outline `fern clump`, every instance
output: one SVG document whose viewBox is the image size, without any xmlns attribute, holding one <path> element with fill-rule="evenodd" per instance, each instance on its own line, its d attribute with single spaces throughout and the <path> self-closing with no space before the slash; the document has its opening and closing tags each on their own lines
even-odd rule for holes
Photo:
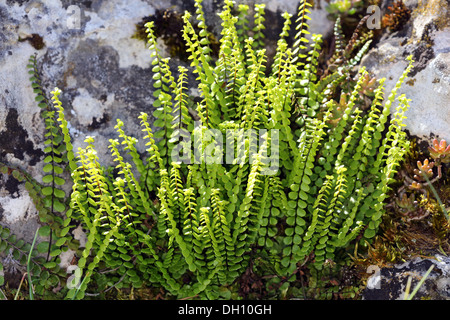
<svg viewBox="0 0 450 320">
<path fill-rule="evenodd" d="M 139 115 L 147 151 L 142 157 L 136 147 L 137 139 L 127 134 L 122 121 L 117 119 L 118 139 L 110 139 L 110 149 L 116 168 L 104 168 L 99 164 L 92 136 L 86 139 L 87 146 L 74 152 L 59 98 L 59 88 L 52 92 L 53 108 L 46 103 L 47 155 L 49 177 L 42 182 L 52 184 L 41 192 L 50 197 L 53 210 L 64 216 L 63 226 L 77 220 L 87 232 L 87 244 L 77 252 L 79 284 L 67 292 L 67 298 L 83 298 L 92 278 L 102 278 L 106 288 L 128 286 L 161 286 L 176 298 L 197 296 L 210 299 L 225 297 L 233 284 L 252 264 L 253 259 L 264 256 L 278 277 L 293 281 L 298 268 L 306 264 L 320 271 L 326 260 L 339 260 L 339 253 L 357 241 L 364 243 L 374 237 L 384 212 L 384 203 L 397 168 L 410 145 L 402 129 L 408 100 L 395 96 L 411 68 L 412 60 L 386 101 L 382 78 L 378 83 L 368 107 L 363 97 L 368 73 L 363 67 L 354 76 L 352 69 L 368 48 L 371 35 L 358 36 L 359 29 L 345 47 L 337 24 L 336 31 L 339 41 L 336 52 L 322 76 L 318 72 L 322 40 L 320 35 L 308 35 L 309 3 L 302 0 L 297 17 L 284 13 L 285 22 L 272 65 L 268 65 L 264 41 L 264 5 L 256 5 L 252 29 L 247 18 L 248 6 L 242 5 L 235 8 L 232 0 L 226 0 L 220 16 L 222 23 L 219 53 L 216 60 L 212 57 L 200 0 L 196 0 L 196 18 L 201 31 L 195 32 L 190 13 L 185 12 L 183 36 L 201 97 L 192 113 L 188 110 L 186 87 L 187 69 L 180 66 L 176 78 L 158 50 L 152 22 L 147 23 L 148 42 L 151 53 L 154 91 L 153 131 L 147 112 Z M 66 195 L 57 188 L 63 181 L 56 178 L 67 167 L 74 186 L 65 206 L 61 200 Z M 59 245 L 66 246 L 70 240 L 66 229 L 57 236 Z M 295 19 L 294 42 L 291 47 L 286 40 Z M 338 102 L 345 102 L 339 112 L 339 121 L 335 121 Z M 394 103 L 399 102 L 398 110 L 389 118 Z M 124 154 L 132 158 L 132 164 L 125 161 Z"/>
</svg>

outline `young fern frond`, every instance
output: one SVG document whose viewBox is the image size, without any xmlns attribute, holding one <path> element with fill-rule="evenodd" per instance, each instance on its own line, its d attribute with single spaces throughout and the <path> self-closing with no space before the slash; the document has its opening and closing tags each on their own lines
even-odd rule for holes
<svg viewBox="0 0 450 320">
<path fill-rule="evenodd" d="M 200 80 L 199 88 L 203 97 L 202 103 L 198 104 L 197 111 L 203 124 L 211 128 L 216 128 L 220 122 L 218 106 L 214 102 L 214 98 L 212 90 L 212 86 L 215 81 L 213 74 L 214 70 L 209 63 L 209 55 L 202 51 L 198 36 L 191 23 L 189 21 L 190 15 L 187 11 L 183 17 L 184 23 L 183 36 L 188 46 L 187 52 L 192 52 L 188 59 L 192 60 L 191 66 L 196 67 L 194 72 L 198 74 L 197 80 Z"/>
<path fill-rule="evenodd" d="M 336 46 L 334 53 L 331 58 L 327 61 L 328 67 L 324 72 L 330 76 L 334 74 L 348 75 L 349 70 L 356 65 L 367 51 L 372 41 L 373 33 L 372 31 L 362 34 L 360 32 L 369 17 L 370 16 L 366 16 L 360 20 L 350 39 L 346 45 L 342 29 L 340 16 L 338 17 L 335 23 L 334 31 Z M 353 52 L 360 46 L 356 54 Z"/>
<path fill-rule="evenodd" d="M 171 159 L 178 159 L 182 162 L 186 163 L 190 162 L 191 155 L 189 143 L 190 139 L 190 133 L 193 129 L 193 125 L 192 119 L 189 114 L 187 103 L 187 97 L 185 84 L 186 80 L 186 75 L 187 69 L 179 65 L 179 77 L 177 83 L 177 87 L 175 91 L 175 105 L 173 111 L 172 138 L 171 136 L 170 142 L 174 144 L 171 155 Z M 183 156 L 180 155 L 180 150 L 183 150 Z M 187 158 L 183 157 L 187 153 L 188 153 Z M 184 151 L 189 150 L 188 152 Z"/>
<path fill-rule="evenodd" d="M 74 299 L 82 299 L 93 272 L 102 258 L 109 244 L 109 240 L 117 231 L 121 221 L 115 215 L 112 208 L 113 205 L 105 178 L 104 172 L 98 162 L 98 158 L 93 145 L 94 140 L 91 136 L 84 141 L 89 145 L 84 149 L 79 149 L 78 153 L 79 167 L 74 173 L 74 181 L 73 192 L 71 198 L 72 204 L 72 208 L 82 215 L 83 219 L 90 231 L 81 257 L 77 263 L 81 273 L 87 267 L 85 278 L 79 288 L 73 288 L 68 291 L 67 298 Z M 88 265 L 88 259 L 94 246 L 96 249 L 96 254 L 93 259 Z M 105 232 L 103 240 L 97 236 L 99 234 Z M 84 179 L 84 185 L 80 183 Z M 83 173 L 83 178 L 80 177 Z"/>
<path fill-rule="evenodd" d="M 153 191 L 154 192 L 159 185 L 159 169 L 164 167 L 164 162 L 159 151 L 157 144 L 155 143 L 154 136 L 149 123 L 148 122 L 148 115 L 145 113 L 141 113 L 139 117 L 141 120 L 142 131 L 146 133 L 145 138 L 148 142 L 145 145 L 149 147 L 145 150 L 148 152 L 147 162 L 145 165 L 145 178 L 141 179 L 143 183 L 143 188 L 149 193 Z"/>
<path fill-rule="evenodd" d="M 119 137 L 123 140 L 121 144 L 125 145 L 124 151 L 125 149 L 127 152 L 132 158 L 134 164 L 140 175 L 145 174 L 145 166 L 136 148 L 137 139 L 133 137 L 128 136 L 123 129 L 124 125 L 123 121 L 119 119 L 118 118 L 115 128 L 119 134 Z"/>
<path fill-rule="evenodd" d="M 343 55 L 344 57 L 345 43 L 345 37 L 342 30 L 341 20 L 341 16 L 338 16 L 335 22 L 333 32 L 334 30 L 334 34 L 335 48 L 334 53 L 330 60 L 329 59 L 328 64 L 332 64 L 336 62 L 338 64 L 342 63 Z M 336 60 L 341 59 L 341 62 Z"/>
<path fill-rule="evenodd" d="M 152 21 L 145 24 L 147 29 L 149 49 L 153 52 L 151 53 L 153 69 L 153 86 L 155 90 L 153 94 L 157 98 L 153 104 L 156 109 L 153 114 L 156 119 L 154 126 L 161 129 L 155 132 L 155 138 L 160 139 L 157 145 L 164 164 L 168 164 L 169 160 L 168 159 L 173 146 L 170 140 L 172 133 L 173 112 L 172 105 L 173 105 L 171 91 L 174 90 L 176 85 L 168 64 L 168 58 L 162 58 L 157 47 L 156 37 L 154 33 L 154 22 Z"/>
<path fill-rule="evenodd" d="M 116 168 L 121 170 L 117 173 L 125 178 L 118 180 L 118 178 L 113 182 L 120 191 L 121 195 L 124 197 L 123 202 L 127 202 L 129 204 L 134 206 L 136 211 L 142 214 L 151 215 L 155 216 L 155 209 L 152 203 L 148 199 L 138 180 L 132 171 L 132 168 L 130 164 L 125 162 L 118 149 L 119 143 L 117 139 L 110 139 L 110 148 L 115 162 L 119 162 Z M 124 124 L 118 119 L 117 129 L 125 139 L 125 141 L 121 142 L 129 145 L 124 149 L 133 150 L 129 152 L 138 154 L 134 146 L 135 140 L 133 143 L 129 144 L 129 140 L 121 128 Z M 126 183 L 128 187 L 128 192 L 126 193 L 122 186 Z M 128 193 L 131 195 L 131 199 L 127 201 Z"/>
<path fill-rule="evenodd" d="M 200 39 L 200 44 L 202 45 L 201 49 L 202 51 L 206 56 L 206 60 L 209 62 L 211 59 L 210 55 L 212 51 L 210 47 L 209 48 L 210 42 L 208 38 L 209 37 L 209 33 L 207 29 L 206 21 L 204 17 L 204 13 L 202 4 L 202 0 L 195 0 L 194 6 L 196 7 L 196 12 L 195 10 L 196 18 L 197 22 L 198 20 L 198 25 L 197 25 L 200 29 L 199 35 Z"/>
<path fill-rule="evenodd" d="M 285 51 L 288 46 L 286 39 L 289 35 L 289 32 L 291 28 L 291 21 L 292 15 L 285 11 L 282 16 L 284 18 L 284 22 L 283 26 L 282 31 L 279 36 L 279 40 L 277 42 L 277 46 L 275 55 L 273 60 L 272 67 L 272 76 L 278 75 L 278 79 L 280 77 L 282 61 Z"/>
<path fill-rule="evenodd" d="M 296 24 L 295 30 L 296 30 L 293 47 L 294 62 L 300 68 L 305 63 L 301 60 L 307 57 L 302 51 L 308 48 L 303 43 L 309 43 L 309 41 L 306 37 L 306 35 L 309 35 L 307 20 L 312 19 L 307 15 L 311 13 L 308 7 L 313 6 L 306 0 L 301 0 L 299 7 L 298 12 L 297 18 L 295 22 Z"/>
<path fill-rule="evenodd" d="M 372 42 L 372 40 L 368 40 L 364 42 L 364 44 L 353 57 L 349 59 L 348 63 L 346 64 L 346 68 L 350 69 L 359 63 L 362 58 L 367 52 Z"/>
<path fill-rule="evenodd" d="M 188 263 L 190 270 L 194 272 L 197 268 L 195 257 L 194 240 L 194 234 L 199 228 L 198 222 L 199 220 L 197 212 L 197 206 L 194 192 L 194 188 L 183 189 L 184 197 L 184 204 L 183 221 L 182 231 L 184 236 L 187 249 L 191 254 L 192 258 L 186 258 L 186 262 Z"/>
<path fill-rule="evenodd" d="M 385 124 L 387 121 L 390 113 L 391 107 L 395 99 L 397 92 L 406 78 L 408 74 L 411 70 L 413 66 L 412 63 L 413 63 L 412 56 L 410 56 L 406 59 L 410 62 L 407 67 L 396 83 L 385 103 L 382 113 L 378 120 L 380 126 Z M 379 152 L 373 168 L 371 169 L 371 173 L 375 173 L 374 171 L 379 168 L 380 165 L 382 165 L 386 152 L 385 150 L 388 148 L 389 144 L 382 143 L 380 146 Z M 392 134 L 391 129 L 386 135 L 382 142 L 388 142 Z"/>
<path fill-rule="evenodd" d="M 271 252 L 275 252 L 274 247 L 277 241 L 275 237 L 278 233 L 277 224 L 283 210 L 286 210 L 287 206 L 287 200 L 279 177 L 269 177 L 268 180 L 267 202 L 268 202 L 262 213 L 261 222 L 261 226 L 259 229 L 258 245 L 265 248 Z"/>
<path fill-rule="evenodd" d="M 245 41 L 249 36 L 249 20 L 247 19 L 248 15 L 249 7 L 247 4 L 239 4 L 237 9 L 238 11 L 236 26 L 238 37 L 238 41 L 241 46 L 242 51 L 243 50 Z M 233 7 L 234 3 L 233 2 L 229 0 L 225 0 L 226 5 L 229 7 Z"/>
<path fill-rule="evenodd" d="M 382 134 L 383 129 L 384 131 L 384 126 L 377 125 L 381 110 L 380 107 L 384 97 L 384 86 L 385 79 L 381 79 L 377 88 L 375 91 L 375 95 L 371 105 L 371 109 L 367 116 L 360 140 L 356 149 L 356 152 L 354 156 L 354 162 L 350 164 L 350 167 L 354 167 L 358 161 L 368 168 L 373 164 L 378 146 L 379 147 Z M 362 181 L 364 170 L 360 170 L 355 176 Z"/>
<path fill-rule="evenodd" d="M 157 143 L 158 148 L 161 156 L 165 165 L 168 165 L 173 145 L 171 138 L 173 135 L 172 122 L 173 124 L 173 107 L 172 94 L 161 91 L 158 96 L 157 104 L 157 108 L 153 114 L 157 120 L 154 122 L 154 126 L 160 128 L 160 130 L 155 132 L 154 138 L 161 139 Z M 168 61 L 167 59 L 163 59 L 163 62 L 161 68 L 164 72 L 169 72 Z M 158 80 L 155 83 L 156 87 L 159 87 Z M 160 85 L 164 88 L 165 84 Z"/>
<path fill-rule="evenodd" d="M 234 119 L 236 105 L 237 93 L 242 84 L 242 77 L 245 73 L 244 58 L 241 46 L 239 42 L 236 27 L 237 18 L 231 15 L 232 3 L 226 0 L 223 12 L 218 14 L 222 20 L 222 28 L 220 42 L 220 50 L 218 60 L 216 63 L 215 72 L 217 76 L 217 81 L 213 84 L 212 89 L 216 96 L 222 112 L 225 121 Z"/>
<path fill-rule="evenodd" d="M 312 40 L 311 49 L 306 58 L 302 69 L 297 69 L 299 73 L 297 77 L 297 81 L 295 83 L 295 91 L 297 100 L 296 104 L 299 109 L 297 111 L 301 114 L 307 114 L 309 117 L 314 118 L 320 106 L 316 88 L 315 88 L 317 79 L 316 75 L 319 55 L 321 47 L 320 45 L 322 41 L 321 35 L 312 35 Z"/>
<path fill-rule="evenodd" d="M 404 114 L 409 106 L 408 101 L 403 94 L 399 99 L 399 105 L 391 121 L 388 132 L 383 142 L 382 149 L 385 143 L 390 146 L 389 150 L 386 154 L 385 164 L 381 173 L 381 179 L 376 187 L 377 192 L 372 195 L 378 201 L 366 215 L 370 220 L 368 225 L 369 227 L 364 234 L 367 238 L 371 238 L 375 235 L 375 231 L 378 227 L 381 221 L 380 219 L 384 211 L 383 201 L 388 197 L 389 185 L 392 181 L 395 173 L 406 153 L 408 152 L 410 143 L 406 139 L 406 133 L 400 129 L 403 125 Z M 413 65 L 411 61 L 409 65 Z"/>
<path fill-rule="evenodd" d="M 348 103 L 342 117 L 336 127 L 329 136 L 327 142 L 325 142 L 325 149 L 323 153 L 323 157 L 325 158 L 324 169 L 329 173 L 331 169 L 339 147 L 343 140 L 344 133 L 349 121 L 351 121 L 352 114 L 355 112 L 355 103 L 364 77 L 360 77 L 353 90 Z M 333 103 L 331 101 L 327 103 L 328 107 L 333 107 Z M 344 156 L 341 154 L 340 159 Z M 360 73 L 364 73 L 363 69 Z M 344 152 L 345 150 L 341 151 Z"/>
<path fill-rule="evenodd" d="M 318 269 L 320 269 L 325 259 L 325 258 L 333 260 L 334 256 L 334 240 L 336 233 L 332 230 L 337 230 L 336 227 L 340 221 L 340 215 L 342 206 L 347 194 L 346 185 L 347 181 L 345 175 L 346 167 L 341 166 L 336 169 L 336 174 L 332 176 L 328 176 L 326 180 L 330 180 L 333 184 L 327 195 L 328 200 L 327 201 L 326 211 L 324 214 L 317 216 L 321 219 L 317 223 L 317 229 L 315 239 L 312 241 L 316 243 L 314 252 L 315 254 L 315 263 Z M 327 181 L 324 185 L 328 185 Z"/>
<path fill-rule="evenodd" d="M 244 120 L 241 124 L 241 128 L 252 128 L 251 124 L 249 124 L 249 114 L 253 114 L 252 107 L 260 96 L 262 87 L 261 78 L 264 72 L 264 64 L 266 60 L 265 54 L 265 50 L 261 50 L 257 52 L 252 49 L 253 38 L 246 39 L 246 50 L 250 63 L 249 72 L 247 76 L 247 83 L 240 88 L 240 96 L 238 101 L 238 105 L 236 117 L 239 118 L 243 118 Z"/>
<path fill-rule="evenodd" d="M 344 63 L 349 60 L 350 57 L 353 51 L 357 46 L 357 45 L 361 43 L 359 40 L 359 36 L 361 29 L 365 26 L 366 22 L 370 16 L 366 15 L 359 21 L 357 26 L 353 32 L 352 36 L 344 50 L 344 56 L 343 54 L 344 62 L 343 60 Z"/>
<path fill-rule="evenodd" d="M 43 109 L 42 113 L 45 123 L 45 134 L 44 149 L 45 157 L 43 170 L 45 174 L 41 181 L 46 185 L 39 189 L 43 197 L 42 202 L 48 212 L 44 215 L 41 215 L 41 221 L 49 224 L 50 228 L 57 231 L 55 240 L 58 248 L 52 250 L 52 246 L 54 233 L 50 231 L 50 237 L 47 255 L 47 261 L 54 257 L 51 263 L 55 263 L 57 256 L 61 251 L 60 247 L 65 244 L 65 234 L 60 234 L 62 221 L 58 216 L 66 211 L 66 195 L 61 186 L 66 183 L 65 179 L 62 177 L 66 168 L 69 156 L 70 160 L 70 165 L 69 170 L 73 169 L 73 154 L 70 149 L 68 153 L 65 147 L 71 148 L 71 144 L 66 144 L 68 137 L 68 132 L 67 128 L 63 131 L 58 124 L 58 119 L 61 113 L 61 103 L 58 98 L 60 92 L 56 90 L 51 92 L 54 103 L 54 107 L 50 106 L 41 86 L 37 66 L 36 57 L 32 56 L 29 61 L 29 72 L 32 76 L 31 78 L 33 90 L 36 95 L 35 101 L 39 103 L 39 107 Z"/>
<path fill-rule="evenodd" d="M 325 124 L 329 115 L 327 113 L 322 121 L 315 119 L 310 123 L 306 123 L 306 129 L 302 134 L 299 141 L 299 152 L 296 158 L 293 165 L 295 169 L 288 178 L 288 185 L 290 189 L 289 195 L 289 199 L 287 203 L 288 208 L 286 212 L 286 221 L 289 231 L 283 241 L 286 247 L 283 251 L 284 256 L 281 261 L 282 266 L 285 267 L 285 272 L 290 273 L 294 270 L 296 263 L 304 255 L 304 248 L 300 249 L 301 238 L 303 234 L 306 221 L 305 219 L 308 215 L 308 205 L 314 202 L 313 193 L 314 195 L 314 187 L 312 183 L 313 170 L 316 156 L 323 139 Z"/>
<path fill-rule="evenodd" d="M 265 28 L 264 24 L 265 20 L 264 16 L 265 14 L 264 10 L 266 5 L 264 4 L 255 4 L 254 25 L 255 25 L 252 31 L 253 31 L 253 40 L 254 38 L 253 47 L 255 51 L 262 49 L 263 47 L 264 49 L 264 39 L 265 37 L 263 31 Z"/>
</svg>

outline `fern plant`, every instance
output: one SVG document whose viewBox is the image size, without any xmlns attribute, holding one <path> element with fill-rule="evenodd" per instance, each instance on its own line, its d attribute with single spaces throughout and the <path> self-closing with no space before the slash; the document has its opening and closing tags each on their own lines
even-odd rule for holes
<svg viewBox="0 0 450 320">
<path fill-rule="evenodd" d="M 401 130 L 408 101 L 395 96 L 411 68 L 412 60 L 388 98 L 384 99 L 383 78 L 379 82 L 369 108 L 363 105 L 362 89 L 368 74 L 362 67 L 355 76 L 351 71 L 368 47 L 369 38 L 355 35 L 347 46 L 339 45 L 335 60 L 321 77 L 317 76 L 322 42 L 320 35 L 313 35 L 307 40 L 310 3 L 301 1 L 295 23 L 295 41 L 291 47 L 287 41 L 293 18 L 290 14 L 284 13 L 285 22 L 272 65 L 267 65 L 266 51 L 263 46 L 264 6 L 255 6 L 254 27 L 250 29 L 246 5 L 235 8 L 232 1 L 226 0 L 220 16 L 223 23 L 217 60 L 211 57 L 201 0 L 196 0 L 196 19 L 201 27 L 198 35 L 193 27 L 191 14 L 185 12 L 183 34 L 201 97 L 194 109 L 200 121 L 195 122 L 188 111 L 186 101 L 186 68 L 179 67 L 178 78 L 174 77 L 168 62 L 158 51 L 152 22 L 147 23 L 148 43 L 151 51 L 154 93 L 154 132 L 145 112 L 139 116 L 146 143 L 146 153 L 143 157 L 136 147 L 137 139 L 127 134 L 122 121 L 117 120 L 116 128 L 119 139 L 110 139 L 110 150 L 117 167 L 105 168 L 99 164 L 92 136 L 86 139 L 87 146 L 74 152 L 59 98 L 61 91 L 56 88 L 52 93 L 53 106 L 49 105 L 41 91 L 33 58 L 31 79 L 46 120 L 48 177 L 42 182 L 50 184 L 43 192 L 45 207 L 56 217 L 46 222 L 57 237 L 49 256 L 56 257 L 71 244 L 69 231 L 72 221 L 80 222 L 87 233 L 87 244 L 77 252 L 79 284 L 67 291 L 67 298 L 83 299 L 92 279 L 105 279 L 106 288 L 161 286 L 174 297 L 218 298 L 249 268 L 256 257 L 264 257 L 278 276 L 291 281 L 295 280 L 297 268 L 307 265 L 320 271 L 326 260 L 339 260 L 339 253 L 356 241 L 363 243 L 374 237 L 384 211 L 383 204 L 397 168 L 409 146 L 405 133 Z M 58 178 L 67 167 L 74 187 L 66 203 L 58 187 L 63 181 Z M 338 101 L 345 101 L 339 122 L 332 122 Z M 390 111 L 397 100 L 400 104 L 390 120 Z M 131 163 L 124 161 L 124 154 L 130 155 Z M 64 228 L 55 229 L 56 222 Z"/>
<path fill-rule="evenodd" d="M 56 100 L 54 108 L 51 106 L 42 87 L 37 67 L 36 56 L 31 56 L 27 66 L 31 75 L 30 79 L 33 90 L 36 95 L 35 99 L 42 111 L 41 113 L 45 123 L 45 134 L 44 149 L 45 157 L 43 170 L 45 174 L 42 179 L 43 184 L 39 191 L 42 196 L 43 209 L 40 205 L 40 220 L 48 226 L 50 231 L 48 233 L 49 239 L 47 257 L 47 267 L 51 268 L 55 266 L 59 263 L 58 258 L 59 254 L 68 248 L 66 241 L 70 238 L 65 237 L 69 229 L 70 218 L 62 219 L 61 213 L 65 213 L 68 209 L 66 202 L 67 197 L 62 187 L 66 182 L 64 175 L 65 169 L 69 172 L 75 168 L 73 161 L 73 153 L 71 150 L 70 137 L 68 133 L 67 122 L 62 130 L 59 125 L 60 118 L 58 116 L 62 111 L 60 102 Z"/>
</svg>

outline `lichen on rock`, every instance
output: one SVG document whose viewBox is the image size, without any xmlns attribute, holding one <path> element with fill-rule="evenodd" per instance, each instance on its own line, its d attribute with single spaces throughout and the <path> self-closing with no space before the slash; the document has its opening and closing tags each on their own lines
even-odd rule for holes
<svg viewBox="0 0 450 320">
<path fill-rule="evenodd" d="M 450 49 L 448 38 L 450 31 L 450 23 L 448 1 L 435 0 L 431 1 L 420 1 L 412 0 L 403 2 L 411 12 L 411 18 L 402 26 L 398 30 L 386 33 L 361 61 L 361 65 L 365 66 L 378 78 L 386 77 L 385 84 L 388 90 L 394 86 L 396 75 L 405 67 L 404 58 L 412 53 L 415 62 L 414 67 L 409 76 L 408 85 L 404 86 L 399 90 L 399 94 L 405 94 L 411 99 L 410 108 L 406 114 L 406 120 L 407 128 L 411 135 L 416 136 L 419 140 L 431 142 L 431 136 L 437 137 L 450 141 L 450 109 L 448 109 L 448 102 L 450 98 L 450 83 L 449 79 Z M 385 8 L 390 1 L 383 1 Z"/>
</svg>

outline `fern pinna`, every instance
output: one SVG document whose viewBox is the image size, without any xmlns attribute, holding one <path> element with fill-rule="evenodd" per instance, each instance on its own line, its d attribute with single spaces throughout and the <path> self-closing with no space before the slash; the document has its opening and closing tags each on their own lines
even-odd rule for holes
<svg viewBox="0 0 450 320">
<path fill-rule="evenodd" d="M 117 120 L 118 139 L 110 139 L 110 149 L 117 166 L 112 170 L 99 165 L 92 136 L 86 140 L 87 147 L 73 153 L 57 90 L 52 93 L 58 113 L 59 127 L 48 120 L 51 171 L 59 174 L 57 155 L 65 149 L 73 183 L 68 217 L 81 223 L 88 232 L 87 243 L 79 253 L 78 267 L 83 275 L 81 285 L 68 291 L 68 298 L 82 298 L 93 276 L 103 280 L 106 288 L 128 286 L 160 285 L 176 297 L 219 298 L 249 268 L 256 257 L 265 257 L 278 276 L 294 281 L 297 268 L 306 264 L 320 270 L 327 259 L 335 260 L 359 236 L 361 244 L 374 237 L 384 211 L 383 204 L 397 168 L 409 146 L 405 133 L 401 129 L 408 102 L 403 97 L 393 117 L 388 118 L 398 90 L 411 68 L 412 60 L 386 101 L 384 98 L 384 79 L 380 80 L 368 106 L 363 96 L 367 71 L 362 67 L 356 75 L 351 71 L 368 47 L 370 35 L 354 36 L 346 46 L 337 25 L 338 49 L 322 76 L 318 75 L 322 39 L 320 35 L 308 35 L 309 3 L 301 0 L 297 17 L 284 13 L 285 21 L 272 64 L 267 66 L 267 54 L 264 48 L 264 6 L 255 6 L 254 28 L 245 17 L 249 8 L 243 5 L 234 8 L 234 1 L 226 0 L 220 16 L 222 23 L 219 54 L 213 59 L 200 0 L 196 0 L 196 18 L 201 29 L 197 35 L 190 13 L 185 13 L 183 34 L 201 97 L 191 111 L 187 103 L 186 67 L 179 67 L 177 77 L 169 68 L 168 58 L 163 58 L 158 50 L 152 21 L 146 25 L 151 53 L 155 102 L 153 130 L 147 112 L 139 115 L 146 142 L 146 156 L 137 150 L 137 139 L 126 134 L 122 121 Z M 293 19 L 296 25 L 293 46 L 287 42 Z M 58 198 L 61 194 L 53 186 L 45 192 Z M 123 152 L 130 157 L 134 166 L 125 160 Z M 58 127 L 63 132 L 55 138 Z M 58 182 L 55 177 L 45 182 Z"/>
</svg>

